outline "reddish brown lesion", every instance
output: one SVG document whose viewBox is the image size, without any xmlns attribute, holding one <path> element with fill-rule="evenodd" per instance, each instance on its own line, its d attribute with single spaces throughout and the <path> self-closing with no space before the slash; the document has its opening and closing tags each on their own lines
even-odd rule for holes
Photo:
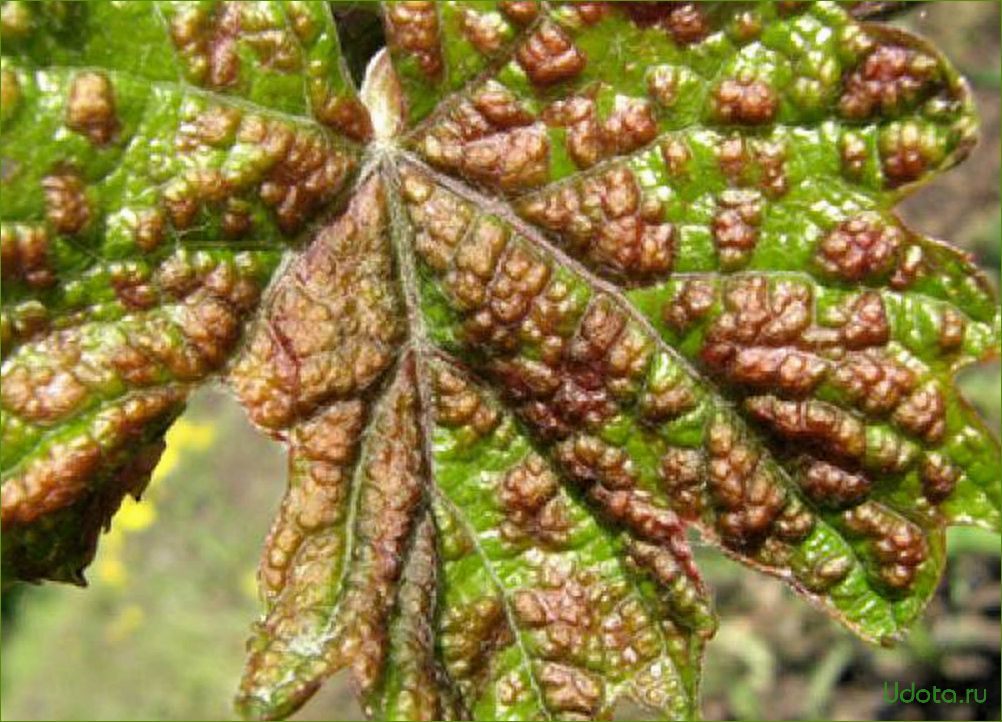
<svg viewBox="0 0 1002 722">
<path fill-rule="evenodd" d="M 876 291 L 865 291 L 852 299 L 847 305 L 845 322 L 840 326 L 840 341 L 845 348 L 855 350 L 882 346 L 886 345 L 890 337 L 890 329 L 882 296 Z"/>
<path fill-rule="evenodd" d="M 292 572 L 302 578 L 309 564 L 293 567 L 293 561 L 300 557 L 304 559 L 319 558 L 321 549 L 337 547 L 337 541 L 326 538 L 326 534 L 344 520 L 345 503 L 349 489 L 348 481 L 366 416 L 365 406 L 357 399 L 333 404 L 314 417 L 299 423 L 289 435 L 291 483 L 267 538 L 258 571 L 258 576 L 265 599 L 271 603 L 288 583 Z"/>
<path fill-rule="evenodd" d="M 473 211 L 468 205 L 438 188 L 430 179 L 412 172 L 405 168 L 401 171 L 402 191 L 405 199 L 410 205 L 410 210 L 415 226 L 414 247 L 422 260 L 441 273 L 447 270 L 458 246 L 473 218 Z M 482 259 L 482 254 L 473 254 L 470 262 Z"/>
<path fill-rule="evenodd" d="M 814 320 L 813 298 L 810 287 L 801 283 L 784 281 L 771 286 L 765 277 L 751 276 L 727 282 L 724 291 L 724 310 L 707 328 L 700 358 L 712 372 L 741 387 L 765 390 L 777 389 L 785 394 L 797 397 L 811 393 L 824 380 L 847 393 L 852 402 L 869 413 L 886 413 L 893 410 L 915 384 L 915 374 L 896 360 L 885 348 L 890 336 L 890 327 L 882 297 L 873 291 L 850 295 L 842 305 L 831 309 L 828 322 L 834 326 L 818 326 Z M 683 289 L 665 309 L 666 320 L 683 331 L 690 323 Z M 708 306 L 711 297 L 708 290 L 704 304 Z"/>
<path fill-rule="evenodd" d="M 116 112 L 114 93 L 112 84 L 107 75 L 101 72 L 83 71 L 75 75 L 72 80 L 66 110 L 66 124 L 70 129 L 87 136 L 94 145 L 105 145 L 114 139 L 120 126 Z"/>
<path fill-rule="evenodd" d="M 540 5 L 537 0 L 502 0 L 498 4 L 499 8 L 512 22 L 523 26 L 529 24 L 538 16 Z"/>
<path fill-rule="evenodd" d="M 254 421 L 268 428 L 283 428 L 298 414 L 305 414 L 328 400 L 349 398 L 369 387 L 391 364 L 402 333 L 400 300 L 392 279 L 392 262 L 388 236 L 388 207 L 382 183 L 373 176 L 355 194 L 346 212 L 333 224 L 322 231 L 278 283 L 251 336 L 245 350 L 233 367 L 229 378 Z"/>
<path fill-rule="evenodd" d="M 676 103 L 679 97 L 679 85 L 680 73 L 677 67 L 670 65 L 656 65 L 648 70 L 647 79 L 648 94 L 661 106 L 665 108 L 670 108 Z"/>
<path fill-rule="evenodd" d="M 152 447 L 142 447 L 139 452 L 155 450 L 156 454 L 133 453 L 135 446 L 148 432 L 149 428 L 158 424 L 165 425 L 179 412 L 187 392 L 178 386 L 141 391 L 122 401 L 98 411 L 87 431 L 66 441 L 55 441 L 41 454 L 6 478 L 0 492 L 2 500 L 2 523 L 6 526 L 29 524 L 47 515 L 76 503 L 92 492 L 103 465 L 118 457 L 125 458 L 116 472 L 122 480 L 128 480 L 125 491 L 140 492 L 145 483 L 161 448 L 156 441 Z M 9 410 L 7 394 L 8 379 L 4 378 L 4 408 Z"/>
<path fill-rule="evenodd" d="M 720 194 L 718 208 L 712 223 L 712 232 L 721 267 L 727 270 L 732 270 L 746 263 L 753 253 L 759 238 L 759 228 L 762 222 L 763 201 L 759 191 L 744 189 L 729 189 Z"/>
<path fill-rule="evenodd" d="M 598 90 L 596 86 L 585 93 L 556 101 L 543 111 L 542 118 L 548 126 L 566 128 L 568 152 L 579 168 L 588 168 L 609 157 L 629 153 L 646 145 L 656 138 L 658 130 L 653 107 L 647 99 L 624 96 L 617 96 L 609 115 L 602 120 L 599 116 L 594 96 Z"/>
<path fill-rule="evenodd" d="M 674 137 L 668 137 L 658 145 L 669 174 L 673 177 L 685 177 L 689 171 L 689 165 L 692 159 L 692 151 L 684 138 Z"/>
<path fill-rule="evenodd" d="M 913 391 L 894 411 L 893 418 L 896 423 L 910 433 L 921 438 L 930 443 L 935 443 L 941 440 L 946 428 L 946 406 L 944 396 L 937 382 L 928 381 Z"/>
<path fill-rule="evenodd" d="M 413 1 L 397 2 L 388 5 L 384 16 L 387 27 L 388 40 L 391 47 L 398 51 L 411 54 L 416 58 L 423 74 L 430 80 L 437 81 L 443 76 L 444 64 L 442 55 L 438 12 L 433 1 Z"/>
<path fill-rule="evenodd" d="M 893 590 L 905 590 L 911 587 L 922 564 L 928 557 L 929 551 L 925 534 L 920 527 L 877 502 L 867 501 L 844 512 L 842 518 L 846 529 L 853 535 L 864 539 L 877 567 L 877 576 Z"/>
<path fill-rule="evenodd" d="M 618 166 L 599 174 L 589 176 L 580 181 L 536 194 L 518 203 L 517 210 L 525 218 L 559 234 L 572 252 L 612 275 L 634 281 L 663 276 L 670 272 L 675 256 L 675 227 L 664 220 L 663 204 L 656 196 L 643 194 L 633 172 L 627 168 Z"/>
<path fill-rule="evenodd" d="M 863 173 L 870 155 L 867 143 L 859 132 L 847 130 L 842 133 L 839 143 L 841 165 L 843 173 L 850 179 L 859 180 Z"/>
<path fill-rule="evenodd" d="M 929 452 L 923 456 L 920 468 L 920 474 L 924 494 L 932 503 L 937 503 L 950 496 L 963 475 L 962 470 L 953 464 L 941 452 Z"/>
<path fill-rule="evenodd" d="M 0 225 L 0 272 L 5 283 L 22 281 L 34 288 L 40 289 L 52 286 L 58 279 L 51 263 L 49 234 L 44 226 L 16 223 Z"/>
<path fill-rule="evenodd" d="M 242 30 L 242 13 L 239 2 L 222 2 L 210 11 L 202 8 L 181 8 L 171 20 L 169 29 L 172 41 L 185 59 L 189 73 L 194 81 L 212 88 L 223 88 L 235 84 L 239 78 L 240 63 L 237 51 L 237 42 Z"/>
<path fill-rule="evenodd" d="M 814 399 L 800 400 L 785 400 L 769 395 L 749 397 L 744 403 L 746 410 L 756 419 L 767 424 L 785 439 L 791 442 L 806 442 L 830 455 L 852 461 L 862 461 L 867 451 L 867 444 L 864 424 L 856 417 L 847 411 L 824 401 Z"/>
<path fill-rule="evenodd" d="M 234 107 L 222 105 L 211 105 L 198 113 L 193 120 L 181 124 L 175 139 L 175 144 L 180 152 L 192 152 L 198 150 L 200 144 L 218 148 L 225 147 L 232 143 L 235 138 L 242 119 L 242 114 L 240 110 Z"/>
<path fill-rule="evenodd" d="M 195 83 L 214 89 L 225 89 L 239 84 L 241 68 L 240 45 L 253 51 L 262 67 L 289 74 L 301 68 L 302 52 L 295 34 L 295 22 L 291 28 L 275 23 L 262 9 L 243 3 L 226 0 L 211 7 L 183 7 L 176 10 L 169 22 L 170 36 L 185 64 L 189 78 Z"/>
<path fill-rule="evenodd" d="M 352 162 L 317 135 L 303 131 L 294 131 L 281 121 L 268 121 L 252 115 L 244 121 L 238 134 L 238 141 L 272 148 L 276 159 L 260 188 L 261 199 L 275 210 L 280 226 L 285 233 L 297 232 L 308 218 L 341 188 L 352 166 Z"/>
<path fill-rule="evenodd" d="M 504 246 L 496 264 L 491 270 L 491 280 L 485 284 L 486 290 L 483 302 L 463 326 L 469 343 L 486 343 L 502 348 L 516 342 L 517 327 L 534 311 L 535 303 L 544 291 L 551 276 L 552 267 L 523 241 L 515 242 L 508 241 Z"/>
<path fill-rule="evenodd" d="M 41 181 L 45 202 L 47 219 L 57 233 L 72 235 L 78 234 L 86 228 L 92 217 L 91 204 L 87 196 L 85 184 L 79 173 L 70 168 L 60 168 L 45 176 Z"/>
<path fill-rule="evenodd" d="M 695 521 L 702 517 L 703 512 L 709 509 L 712 503 L 707 495 L 705 483 L 706 475 L 705 458 L 699 450 L 686 448 L 671 447 L 660 457 L 658 469 L 663 488 L 671 501 L 672 508 L 688 521 Z"/>
<path fill-rule="evenodd" d="M 560 5 L 560 11 L 570 24 L 587 26 L 597 24 L 608 16 L 612 9 L 608 2 L 571 2 Z"/>
<path fill-rule="evenodd" d="M 43 304 L 36 300 L 29 300 L 0 310 L 0 351 L 4 359 L 12 352 L 15 346 L 39 336 L 49 330 L 51 320 L 49 311 Z"/>
<path fill-rule="evenodd" d="M 726 78 L 715 87 L 712 96 L 712 108 L 717 121 L 727 124 L 734 123 L 748 125 L 759 125 L 771 122 L 775 117 L 779 109 L 779 99 L 776 92 L 770 84 L 763 80 L 743 76 L 735 78 Z"/>
<path fill-rule="evenodd" d="M 600 483 L 610 494 L 612 490 L 632 490 L 638 485 L 638 479 L 632 459 L 624 450 L 606 443 L 596 436 L 581 433 L 570 436 L 555 446 L 554 456 L 564 473 L 577 482 L 585 484 Z"/>
<path fill-rule="evenodd" d="M 683 377 L 669 378 L 650 378 L 639 398 L 637 408 L 641 420 L 650 424 L 656 425 L 664 421 L 678 417 L 694 408 L 698 402 L 694 386 L 689 379 Z"/>
<path fill-rule="evenodd" d="M 718 293 L 717 288 L 713 282 L 703 279 L 691 279 L 683 282 L 670 301 L 662 307 L 662 317 L 667 325 L 678 333 L 684 333 L 694 324 L 707 315 L 718 301 Z"/>
<path fill-rule="evenodd" d="M 510 90 L 497 82 L 489 81 L 469 98 L 465 98 L 420 139 L 419 146 L 424 155 L 435 165 L 456 171 L 475 182 L 500 188 L 505 191 L 515 191 L 538 185 L 546 180 L 549 167 L 549 141 L 544 127 Z"/>
<path fill-rule="evenodd" d="M 528 458 L 507 472 L 500 484 L 499 497 L 505 516 L 500 528 L 501 536 L 510 543 L 517 544 L 526 540 L 533 544 L 545 547 L 558 547 L 566 542 L 572 526 L 567 505 L 560 493 L 559 480 L 543 458 L 536 454 L 531 454 Z"/>
<path fill-rule="evenodd" d="M 118 262 L 110 265 L 108 274 L 110 283 L 118 299 L 125 309 L 132 311 L 138 311 L 150 309 L 159 303 L 160 297 L 158 290 L 152 280 L 152 275 L 149 268 L 143 264 L 123 262 Z"/>
<path fill-rule="evenodd" d="M 731 185 L 751 189 L 757 187 L 765 196 L 775 199 L 785 194 L 789 188 L 786 171 L 787 147 L 781 140 L 758 139 L 747 139 L 738 134 L 734 134 L 721 141 L 716 147 L 717 160 L 721 169 Z"/>
<path fill-rule="evenodd" d="M 365 142 L 371 140 L 373 132 L 372 122 L 368 110 L 358 98 L 352 96 L 334 94 L 318 82 L 311 86 L 311 103 L 314 115 L 320 122 L 335 128 L 356 141 Z"/>
<path fill-rule="evenodd" d="M 507 230 L 499 223 L 493 219 L 481 217 L 472 224 L 468 235 L 459 246 L 454 257 L 454 262 L 447 274 L 447 281 L 452 289 L 457 304 L 464 309 L 478 308 L 485 302 L 488 291 L 487 285 L 493 277 L 495 267 L 506 247 L 509 237 Z"/>
<path fill-rule="evenodd" d="M 601 707 L 603 700 L 603 687 L 596 675 L 581 668 L 554 662 L 544 662 L 540 669 L 539 680 L 547 707 L 557 713 L 565 715 L 578 715 L 588 718 L 593 717 Z"/>
<path fill-rule="evenodd" d="M 642 27 L 654 26 L 663 29 L 680 45 L 687 46 L 699 42 L 707 37 L 712 29 L 704 8 L 695 2 L 615 2 L 613 6 L 622 7 L 636 24 Z"/>
<path fill-rule="evenodd" d="M 358 513 L 354 521 L 353 557 L 345 580 L 334 650 L 343 663 L 350 667 L 355 684 L 364 692 L 371 691 L 379 679 L 388 648 L 388 624 L 415 523 L 418 506 L 425 498 L 426 484 L 424 473 L 423 445 L 418 420 L 418 403 L 413 354 L 402 359 L 394 381 L 374 413 L 373 426 L 362 451 Z"/>
<path fill-rule="evenodd" d="M 731 546 L 744 547 L 761 543 L 767 536 L 778 536 L 784 541 L 798 541 L 809 532 L 813 524 L 813 518 L 809 513 L 800 512 L 795 519 L 786 519 L 784 524 L 778 523 L 789 506 L 798 506 L 780 480 L 763 461 L 761 452 L 741 435 L 734 423 L 717 417 L 708 430 L 706 447 L 707 453 L 708 489 L 717 511 L 715 525 L 725 542 Z"/>
<path fill-rule="evenodd" d="M 583 71 L 587 61 L 586 56 L 574 43 L 572 39 L 559 25 L 547 20 L 542 23 L 518 48 L 515 54 L 515 58 L 533 85 L 544 87 L 567 81 L 576 77 Z"/>
<path fill-rule="evenodd" d="M 155 250 L 164 240 L 166 233 L 166 219 L 164 213 L 159 208 L 141 210 L 137 212 L 136 222 L 133 233 L 137 245 L 142 251 L 149 252 Z"/>
<path fill-rule="evenodd" d="M 411 354 L 401 359 L 394 379 L 370 412 L 367 401 L 356 397 L 330 403 L 316 413 L 303 415 L 292 425 L 290 485 L 260 566 L 261 581 L 270 607 L 252 651 L 242 686 L 247 694 L 267 683 L 278 659 L 294 665 L 297 673 L 286 692 L 299 702 L 311 695 L 322 678 L 343 667 L 349 668 L 362 694 L 370 692 L 381 674 L 388 650 L 389 616 L 400 587 L 406 560 L 423 564 L 432 572 L 434 561 L 426 558 L 433 550 L 423 549 L 424 559 L 415 559 L 411 542 L 425 490 L 414 359 Z M 300 644 L 306 633 L 319 647 L 305 655 Z M 331 610 L 330 589 L 340 583 L 336 615 Z M 356 514 L 350 513 L 348 501 L 354 486 L 358 501 Z"/>
<path fill-rule="evenodd" d="M 339 192 L 355 164 L 355 160 L 315 130 L 294 126 L 284 120 L 251 114 L 245 115 L 233 107 L 212 105 L 182 124 L 175 138 L 175 146 L 179 152 L 193 159 L 195 166 L 163 189 L 161 202 L 173 227 L 182 230 L 193 226 L 202 208 L 211 207 L 220 211 L 223 231 L 229 238 L 242 237 L 253 230 L 250 209 L 242 196 L 255 187 L 262 201 L 274 211 L 279 228 L 286 234 L 294 234 Z M 198 158 L 207 149 L 230 146 L 234 142 L 254 146 L 260 150 L 261 156 L 254 173 L 237 173 L 199 163 Z"/>
<path fill-rule="evenodd" d="M 860 281 L 866 279 L 875 279 L 890 273 L 898 260 L 899 252 L 906 241 L 904 231 L 896 225 L 888 222 L 875 213 L 864 212 L 843 221 L 825 236 L 818 246 L 816 257 L 818 264 L 827 272 L 849 281 Z"/>
<path fill-rule="evenodd" d="M 460 29 L 463 35 L 479 53 L 491 55 L 499 51 L 504 46 L 506 24 L 500 16 L 494 14 L 478 12 L 471 8 L 467 8 L 463 12 L 460 24 Z"/>
<path fill-rule="evenodd" d="M 444 609 L 440 623 L 442 656 L 447 671 L 465 698 L 473 696 L 481 689 L 491 673 L 491 663 L 495 655 L 515 641 L 515 634 L 508 622 L 503 601 L 499 596 L 490 595 L 481 597 L 465 604 L 457 604 Z"/>
<path fill-rule="evenodd" d="M 638 392 L 652 352 L 652 344 L 627 323 L 623 314 L 606 298 L 597 299 L 589 308 L 574 335 L 568 338 L 552 331 L 567 323 L 558 314 L 547 313 L 547 307 L 556 300 L 555 312 L 559 307 L 559 299 L 542 298 L 529 311 L 532 326 L 538 324 L 541 337 L 549 337 L 544 357 L 538 361 L 517 357 L 497 358 L 490 362 L 490 372 L 503 382 L 512 398 L 518 403 L 519 411 L 543 437 L 550 440 L 564 438 L 577 428 L 598 428 L 616 413 L 621 399 L 634 397 Z"/>
<path fill-rule="evenodd" d="M 552 713 L 593 715 L 612 700 L 604 699 L 608 689 L 605 684 L 585 671 L 596 661 L 634 672 L 664 653 L 662 636 L 654 632 L 652 619 L 644 605 L 640 605 L 624 585 L 604 580 L 598 569 L 578 567 L 553 561 L 544 561 L 533 585 L 517 589 L 510 597 L 513 616 L 519 628 L 530 637 L 532 651 L 542 657 L 537 680 L 542 689 L 546 706 Z M 667 584 L 690 586 L 692 581 L 679 579 L 686 573 L 667 547 L 632 541 L 629 547 L 629 562 Z M 689 599 L 698 604 L 701 587 Z"/>
<path fill-rule="evenodd" d="M 846 393 L 852 401 L 869 413 L 884 414 L 893 410 L 914 387 L 917 380 L 914 372 L 905 365 L 881 352 L 871 350 L 860 353 L 847 354 L 844 360 L 835 367 L 830 379 L 835 386 Z"/>
<path fill-rule="evenodd" d="M 798 283 L 784 282 L 770 290 L 767 278 L 752 276 L 730 282 L 724 292 L 725 311 L 715 319 L 706 334 L 700 357 L 709 368 L 735 383 L 755 387 L 777 386 L 787 392 L 801 394 L 811 391 L 824 377 L 828 364 L 808 347 L 802 348 L 802 340 L 811 323 L 811 293 L 809 287 Z"/>
<path fill-rule="evenodd" d="M 803 470 L 795 477 L 810 499 L 826 506 L 838 508 L 850 506 L 863 500 L 872 490 L 872 481 L 861 473 L 852 472 L 826 461 L 811 459 L 806 464 Z"/>
<path fill-rule="evenodd" d="M 84 350 L 80 335 L 71 329 L 44 337 L 32 350 L 41 352 L 44 361 L 40 363 L 27 363 L 14 360 L 4 367 L 3 382 L 0 386 L 0 399 L 5 410 L 29 422 L 50 425 L 79 411 L 89 401 L 89 389 L 78 377 L 75 372 L 83 360 Z"/>
<path fill-rule="evenodd" d="M 839 99 L 839 111 L 844 117 L 854 120 L 862 120 L 878 115 L 894 114 L 903 106 L 913 104 L 926 94 L 939 78 L 939 68 L 936 59 L 923 52 L 898 45 L 879 45 L 866 55 L 856 68 L 847 73 L 843 81 L 842 95 Z"/>
<path fill-rule="evenodd" d="M 436 365 L 434 375 L 434 386 L 436 394 L 436 422 L 450 428 L 468 427 L 479 438 L 484 437 L 497 427 L 500 420 L 500 413 L 492 404 L 488 403 L 464 376 L 445 365 Z"/>
<path fill-rule="evenodd" d="M 881 130 L 878 144 L 881 166 L 888 186 L 894 188 L 919 179 L 943 161 L 943 148 L 929 128 L 914 120 L 895 121 Z M 953 155 L 954 159 L 966 156 L 973 144 L 973 137 L 969 137 L 961 141 Z"/>
<path fill-rule="evenodd" d="M 940 347 L 945 351 L 953 351 L 960 347 L 964 340 L 967 324 L 965 317 L 958 311 L 947 306 L 941 312 L 938 323 Z"/>
</svg>

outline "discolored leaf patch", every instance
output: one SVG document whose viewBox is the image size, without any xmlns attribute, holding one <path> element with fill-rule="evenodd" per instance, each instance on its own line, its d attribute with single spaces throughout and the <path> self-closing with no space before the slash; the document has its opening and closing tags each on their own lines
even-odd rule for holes
<svg viewBox="0 0 1002 722">
<path fill-rule="evenodd" d="M 0 233 L 2 244 L 2 506 L 4 579 L 82 581 L 100 534 L 125 494 L 140 494 L 162 450 L 164 434 L 195 387 L 218 378 L 231 386 L 258 427 L 289 446 L 289 487 L 267 540 L 259 572 L 265 615 L 255 627 L 237 705 L 246 717 L 284 717 L 296 711 L 334 671 L 347 667 L 369 716 L 394 719 L 575 719 L 608 716 L 623 698 L 672 720 L 698 715 L 701 651 L 716 627 L 711 598 L 691 557 L 690 533 L 783 582 L 865 639 L 887 644 L 905 635 L 943 572 L 945 526 L 963 522 L 1000 528 L 999 443 L 956 390 L 952 376 L 965 365 L 998 356 L 999 303 L 969 257 L 904 226 L 892 208 L 910 190 L 963 159 L 976 139 L 976 120 L 966 84 L 932 46 L 897 29 L 858 21 L 887 3 L 381 3 L 386 43 L 355 90 L 330 8 L 323 2 L 3 4 Z"/>
</svg>

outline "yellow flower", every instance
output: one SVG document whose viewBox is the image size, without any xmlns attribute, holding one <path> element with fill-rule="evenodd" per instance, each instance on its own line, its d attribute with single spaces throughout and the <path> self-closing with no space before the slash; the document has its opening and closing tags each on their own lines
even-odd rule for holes
<svg viewBox="0 0 1002 722">
<path fill-rule="evenodd" d="M 131 497 L 127 497 L 123 502 L 115 519 L 116 526 L 123 532 L 132 532 L 139 531 L 148 527 L 156 520 L 156 511 L 152 500 L 137 501 Z"/>
<path fill-rule="evenodd" d="M 166 434 L 166 448 L 151 478 L 151 485 L 174 471 L 184 454 L 193 450 L 202 451 L 210 447 L 216 438 L 216 427 L 210 423 L 191 422 L 182 416 Z"/>
</svg>

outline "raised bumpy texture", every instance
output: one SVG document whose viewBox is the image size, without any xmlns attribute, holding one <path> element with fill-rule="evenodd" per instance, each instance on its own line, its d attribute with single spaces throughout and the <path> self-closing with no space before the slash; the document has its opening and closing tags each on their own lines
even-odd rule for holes
<svg viewBox="0 0 1002 722">
<path fill-rule="evenodd" d="M 140 494 L 163 448 L 163 435 L 199 383 L 224 378 L 261 429 L 289 445 L 289 487 L 265 547 L 259 574 L 266 614 L 255 628 L 237 706 L 249 717 L 283 717 L 295 711 L 335 670 L 349 668 L 368 715 L 392 719 L 584 719 L 608 715 L 623 697 L 669 719 L 697 715 L 701 652 L 716 626 L 711 602 L 691 556 L 688 529 L 753 568 L 772 574 L 867 640 L 893 642 L 921 612 L 943 569 L 945 525 L 966 522 L 999 529 L 1002 494 L 998 441 L 954 388 L 956 370 L 999 353 L 999 303 L 969 257 L 903 226 L 892 207 L 908 190 L 965 157 L 977 130 L 966 85 L 934 48 L 901 31 L 855 19 L 867 3 L 390 2 L 380 5 L 388 46 L 357 92 L 345 67 L 330 6 L 322 2 L 3 2 L 0 162 L 3 579 L 81 581 L 100 534 L 125 494 Z"/>
</svg>

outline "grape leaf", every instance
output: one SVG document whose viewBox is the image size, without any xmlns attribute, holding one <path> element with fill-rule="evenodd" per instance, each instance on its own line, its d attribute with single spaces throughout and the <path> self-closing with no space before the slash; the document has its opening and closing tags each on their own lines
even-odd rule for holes
<svg viewBox="0 0 1002 722">
<path fill-rule="evenodd" d="M 890 644 L 919 616 L 943 571 L 945 526 L 956 522 L 1000 529 L 1000 444 L 954 387 L 956 370 L 999 354 L 1000 314 L 995 295 L 968 255 L 905 227 L 893 211 L 898 199 L 966 156 L 976 138 L 976 118 L 966 83 L 932 46 L 898 29 L 861 21 L 873 3 L 674 3 L 398 2 L 379 5 L 387 42 L 356 91 L 328 3 L 290 2 L 4 3 L 0 153 L 2 244 L 2 558 L 4 579 L 78 582 L 122 497 L 140 494 L 189 392 L 217 378 L 229 383 L 258 427 L 289 446 L 289 482 L 258 570 L 266 613 L 255 627 L 237 706 L 250 717 L 287 717 L 338 669 L 348 667 L 368 715 L 393 719 L 604 717 L 625 697 L 666 719 L 698 716 L 700 656 L 716 625 L 710 597 L 691 558 L 688 529 L 750 567 L 771 574 L 865 639 Z M 356 68 L 364 51 L 354 44 L 345 54 Z"/>
</svg>

